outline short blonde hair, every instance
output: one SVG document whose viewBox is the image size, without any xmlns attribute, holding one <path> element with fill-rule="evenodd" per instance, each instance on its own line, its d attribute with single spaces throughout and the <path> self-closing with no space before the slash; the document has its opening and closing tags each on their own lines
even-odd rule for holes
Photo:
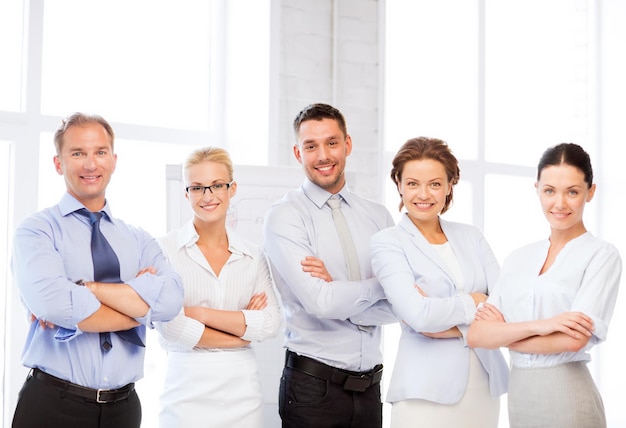
<svg viewBox="0 0 626 428">
<path fill-rule="evenodd" d="M 206 147 L 193 151 L 187 158 L 183 167 L 183 174 L 192 166 L 208 161 L 220 163 L 226 166 L 229 177 L 229 181 L 233 181 L 233 165 L 229 153 L 224 149 L 217 147 Z"/>
</svg>

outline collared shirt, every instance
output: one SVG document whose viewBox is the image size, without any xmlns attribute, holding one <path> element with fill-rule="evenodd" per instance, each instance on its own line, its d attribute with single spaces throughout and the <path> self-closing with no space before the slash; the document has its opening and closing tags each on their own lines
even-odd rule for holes
<svg viewBox="0 0 626 428">
<path fill-rule="evenodd" d="M 507 322 L 521 322 L 549 318 L 564 312 L 575 311 L 584 313 L 592 318 L 594 325 L 593 334 L 586 347 L 577 352 L 567 352 L 545 355 L 524 353 L 511 351 L 511 363 L 518 367 L 545 367 L 569 362 L 590 360 L 589 350 L 606 339 L 610 320 L 613 314 L 619 286 L 622 267 L 620 255 L 613 245 L 595 237 L 591 233 L 587 232 L 568 242 L 560 252 L 553 264 L 545 273 L 539 274 L 546 259 L 550 244 L 548 239 L 520 248 L 509 255 L 502 266 L 501 274 L 494 292 L 487 300 L 500 310 Z"/>
<path fill-rule="evenodd" d="M 260 247 L 239 237 L 227 230 L 230 257 L 217 276 L 196 244 L 199 237 L 191 220 L 181 228 L 171 232 L 158 240 L 171 263 L 181 276 L 185 293 L 184 306 L 201 306 L 223 310 L 243 312 L 247 329 L 242 339 L 250 341 L 258 341 L 276 336 L 282 323 L 282 317 L 265 256 Z M 157 330 L 161 333 L 163 346 L 169 351 L 186 352 L 209 352 L 217 349 L 195 347 L 202 337 L 205 326 L 199 321 L 186 317 L 183 310 L 176 318 L 168 322 L 157 324 Z M 252 296 L 265 291 L 267 298 L 267 306 L 262 310 L 246 310 Z M 234 348 L 227 351 L 236 351 L 246 348 Z"/>
<path fill-rule="evenodd" d="M 286 318 L 286 347 L 292 351 L 318 360 L 332 366 L 355 371 L 367 371 L 382 362 L 380 325 L 396 321 L 385 298 L 383 290 L 372 271 L 370 263 L 369 241 L 372 235 L 382 229 L 393 226 L 393 221 L 387 209 L 380 204 L 361 198 L 344 188 L 339 193 L 343 200 L 341 208 L 349 227 L 358 255 L 361 281 L 348 281 L 348 274 L 342 247 L 332 218 L 331 209 L 326 203 L 331 194 L 306 179 L 301 187 L 288 193 L 269 210 L 264 222 L 264 245 L 277 288 L 280 294 Z M 307 256 L 313 256 L 322 260 L 334 281 L 328 282 L 314 277 L 302 270 L 301 261 Z"/>
<path fill-rule="evenodd" d="M 93 281 L 93 264 L 91 254 L 91 226 L 88 218 L 74 211 L 85 207 L 67 192 L 57 205 L 34 214 L 23 220 L 15 232 L 12 266 L 14 278 L 24 304 L 28 312 L 65 330 L 73 331 L 68 335 L 58 335 L 59 328 L 42 328 L 37 321 L 32 321 L 23 352 L 22 361 L 25 366 L 40 369 L 50 374 L 86 387 L 107 389 L 116 388 L 137 380 L 143 376 L 144 348 L 127 343 L 115 335 L 111 335 L 113 347 L 107 354 L 100 349 L 99 333 L 82 332 L 76 325 L 98 310 L 101 304 L 88 288 L 75 284 L 77 280 Z M 145 344 L 146 326 L 153 328 L 152 322 L 169 320 L 178 314 L 182 305 L 183 291 L 180 278 L 167 262 L 156 240 L 146 232 L 112 217 L 110 208 L 107 203 L 103 210 L 107 221 L 101 221 L 100 229 L 118 256 L 121 280 L 132 287 L 150 308 L 146 316 L 135 319 L 143 325 L 136 327 Z M 140 269 L 154 267 L 157 271 L 156 275 L 148 273 L 136 276 Z"/>
</svg>

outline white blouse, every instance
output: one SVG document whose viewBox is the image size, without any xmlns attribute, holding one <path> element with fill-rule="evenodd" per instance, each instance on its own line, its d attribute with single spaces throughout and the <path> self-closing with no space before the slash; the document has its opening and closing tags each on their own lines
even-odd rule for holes
<svg viewBox="0 0 626 428">
<path fill-rule="evenodd" d="M 546 260 L 550 242 L 546 239 L 515 250 L 504 262 L 498 282 L 488 301 L 498 307 L 507 322 L 520 322 L 548 318 L 564 312 L 577 311 L 584 313 L 593 319 L 595 330 L 586 347 L 578 352 L 568 352 L 547 355 L 510 352 L 512 364 L 518 367 L 545 367 L 575 361 L 590 361 L 590 356 L 588 352 L 593 346 L 606 340 L 609 322 L 613 313 L 617 296 L 622 267 L 620 255 L 615 247 L 588 232 L 567 243 L 557 256 L 553 264 L 547 271 L 540 275 L 541 269 Z"/>
<path fill-rule="evenodd" d="M 222 310 L 243 311 L 247 330 L 241 339 L 252 341 L 258 341 L 276 336 L 282 323 L 280 308 L 264 253 L 259 246 L 238 237 L 227 230 L 229 245 L 230 257 L 217 277 L 196 243 L 199 238 L 192 221 L 188 221 L 182 228 L 173 231 L 158 240 L 169 261 L 182 278 L 184 291 L 184 306 L 202 306 Z M 183 309 L 177 317 L 167 323 L 158 323 L 156 327 L 161 335 L 161 344 L 167 351 L 188 352 L 202 352 L 219 350 L 196 347 L 204 331 L 204 324 L 185 315 Z M 262 310 L 245 310 L 252 296 L 265 291 L 267 298 L 267 306 Z M 236 351 L 242 348 L 235 348 L 228 351 Z"/>
<path fill-rule="evenodd" d="M 448 240 L 443 244 L 431 244 L 433 248 L 437 251 L 446 264 L 450 270 L 454 278 L 455 282 L 455 286 L 458 293 L 464 293 L 464 276 L 461 267 L 455 254 Z"/>
</svg>

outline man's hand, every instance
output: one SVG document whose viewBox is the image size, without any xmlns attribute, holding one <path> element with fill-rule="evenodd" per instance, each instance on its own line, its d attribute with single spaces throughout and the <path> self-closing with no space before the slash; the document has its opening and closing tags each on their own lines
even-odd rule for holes
<svg viewBox="0 0 626 428">
<path fill-rule="evenodd" d="M 154 267 L 150 266 L 142 269 L 136 274 L 136 277 L 138 277 L 143 274 L 148 273 L 155 275 L 156 275 L 157 271 Z"/>
<path fill-rule="evenodd" d="M 322 260 L 312 256 L 308 256 L 303 260 L 301 262 L 302 268 L 304 272 L 308 272 L 311 276 L 319 278 L 327 282 L 332 282 L 333 279 L 327 270 Z"/>
<path fill-rule="evenodd" d="M 57 327 L 51 322 L 47 321 L 40 319 L 39 319 L 33 314 L 31 314 L 30 317 L 30 321 L 31 323 L 36 320 L 37 320 L 40 326 L 45 329 L 45 328 L 49 328 L 51 329 Z"/>
</svg>

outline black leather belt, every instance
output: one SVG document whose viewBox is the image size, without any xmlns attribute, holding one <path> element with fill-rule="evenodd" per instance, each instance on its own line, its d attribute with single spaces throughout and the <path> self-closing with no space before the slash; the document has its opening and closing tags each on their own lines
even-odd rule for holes
<svg viewBox="0 0 626 428">
<path fill-rule="evenodd" d="M 84 387 L 56 377 L 44 372 L 36 368 L 31 371 L 30 376 L 44 383 L 62 390 L 68 393 L 82 398 L 88 401 L 104 404 L 120 401 L 126 399 L 134 389 L 134 382 L 118 389 L 95 389 Z"/>
<path fill-rule="evenodd" d="M 342 385 L 345 390 L 362 392 L 381 381 L 383 368 L 382 364 L 375 366 L 372 370 L 365 372 L 355 372 L 336 368 L 307 357 L 298 355 L 293 352 L 288 350 L 286 354 L 286 361 L 285 366 L 338 385 Z"/>
</svg>

